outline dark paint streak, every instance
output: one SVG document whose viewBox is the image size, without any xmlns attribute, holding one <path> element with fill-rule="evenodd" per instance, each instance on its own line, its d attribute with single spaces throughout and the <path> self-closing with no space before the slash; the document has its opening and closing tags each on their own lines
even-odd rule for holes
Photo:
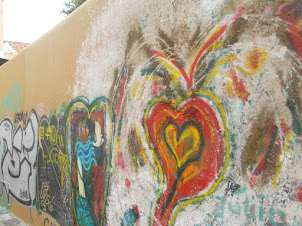
<svg viewBox="0 0 302 226">
<path fill-rule="evenodd" d="M 299 136 L 301 136 L 302 134 L 302 126 L 296 106 L 293 100 L 289 99 L 288 99 L 286 103 L 286 105 L 289 109 L 292 115 L 292 127 L 294 132 Z"/>
</svg>

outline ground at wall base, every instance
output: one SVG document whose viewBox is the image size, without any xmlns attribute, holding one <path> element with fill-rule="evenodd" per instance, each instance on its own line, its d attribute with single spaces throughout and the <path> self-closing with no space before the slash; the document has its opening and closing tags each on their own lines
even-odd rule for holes
<svg viewBox="0 0 302 226">
<path fill-rule="evenodd" d="M 0 226 L 28 226 L 24 222 L 19 219 L 14 215 L 8 212 L 7 210 L 0 206 Z"/>
</svg>

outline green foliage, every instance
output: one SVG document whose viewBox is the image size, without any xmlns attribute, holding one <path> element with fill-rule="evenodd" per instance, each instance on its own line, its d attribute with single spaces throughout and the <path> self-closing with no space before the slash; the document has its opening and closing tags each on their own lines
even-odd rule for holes
<svg viewBox="0 0 302 226">
<path fill-rule="evenodd" d="M 64 13 L 66 17 L 67 16 L 71 13 L 82 4 L 87 0 L 69 0 L 68 2 L 64 2 L 64 5 L 67 9 L 66 10 L 64 9 L 61 10 L 61 12 L 63 15 Z"/>
</svg>

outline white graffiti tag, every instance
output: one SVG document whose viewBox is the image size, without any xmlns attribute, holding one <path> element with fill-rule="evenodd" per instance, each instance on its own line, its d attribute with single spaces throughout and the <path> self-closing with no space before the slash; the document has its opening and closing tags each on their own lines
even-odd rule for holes
<svg viewBox="0 0 302 226">
<path fill-rule="evenodd" d="M 35 112 L 31 111 L 25 127 L 23 128 L 20 123 L 13 134 L 13 125 L 11 120 L 7 117 L 2 120 L 0 124 L 0 147 L 1 169 L 1 179 L 7 183 L 3 183 L 3 184 L 8 194 L 21 203 L 27 206 L 31 206 L 35 200 L 36 194 L 36 186 L 37 164 L 36 160 L 38 144 L 38 120 Z"/>
</svg>

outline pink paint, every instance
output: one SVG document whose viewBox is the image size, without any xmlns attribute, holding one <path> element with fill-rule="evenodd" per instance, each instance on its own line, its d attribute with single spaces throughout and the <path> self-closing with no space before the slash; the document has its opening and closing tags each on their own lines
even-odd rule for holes
<svg viewBox="0 0 302 226">
<path fill-rule="evenodd" d="M 251 188 L 253 188 L 255 185 L 257 181 L 258 177 L 257 175 L 256 175 L 252 172 L 251 176 L 248 182 Z"/>
<path fill-rule="evenodd" d="M 283 119 L 281 121 L 281 126 L 282 132 L 285 136 L 290 130 L 290 128 Z"/>
<path fill-rule="evenodd" d="M 42 103 L 38 103 L 36 107 L 37 114 L 40 118 L 43 114 L 44 115 L 48 116 L 49 112 L 49 110 L 47 107 L 47 111 L 45 105 Z"/>
<path fill-rule="evenodd" d="M 231 22 L 237 21 L 236 20 L 240 17 L 241 17 L 244 11 L 245 10 L 243 6 L 241 6 L 239 10 L 238 10 L 236 14 L 235 12 L 235 15 L 233 17 Z"/>
<path fill-rule="evenodd" d="M 297 198 L 299 202 L 302 202 L 302 186 L 299 186 L 297 190 Z"/>
<path fill-rule="evenodd" d="M 129 189 L 131 185 L 131 184 L 130 180 L 126 178 L 125 180 L 125 184 Z"/>
<path fill-rule="evenodd" d="M 288 5 L 284 4 L 279 7 L 278 11 L 281 15 L 279 16 L 284 20 L 288 22 L 288 27 L 290 31 L 292 40 L 293 40 L 295 46 L 295 50 L 298 54 L 300 57 L 301 62 L 302 60 L 302 38 L 300 34 L 299 25 L 299 24 L 301 17 L 300 15 L 296 17 L 293 15 L 295 15 L 294 11 L 300 7 L 301 7 L 301 3 L 297 2 L 292 5 Z"/>
<path fill-rule="evenodd" d="M 152 95 L 158 95 L 159 93 L 159 85 L 160 85 L 158 80 L 154 80 L 156 81 L 153 81 L 151 86 L 152 88 Z"/>
<path fill-rule="evenodd" d="M 264 12 L 267 14 L 271 14 L 273 11 L 271 7 L 267 7 Z"/>
<path fill-rule="evenodd" d="M 122 153 L 120 151 L 118 154 L 118 158 L 117 165 L 123 169 L 125 168 L 125 163 L 123 159 Z"/>
<path fill-rule="evenodd" d="M 121 108 L 123 98 L 124 94 L 124 90 L 126 81 L 126 77 L 124 77 L 122 82 L 122 86 L 120 92 L 119 100 L 117 108 L 117 117 L 119 116 Z"/>
</svg>

